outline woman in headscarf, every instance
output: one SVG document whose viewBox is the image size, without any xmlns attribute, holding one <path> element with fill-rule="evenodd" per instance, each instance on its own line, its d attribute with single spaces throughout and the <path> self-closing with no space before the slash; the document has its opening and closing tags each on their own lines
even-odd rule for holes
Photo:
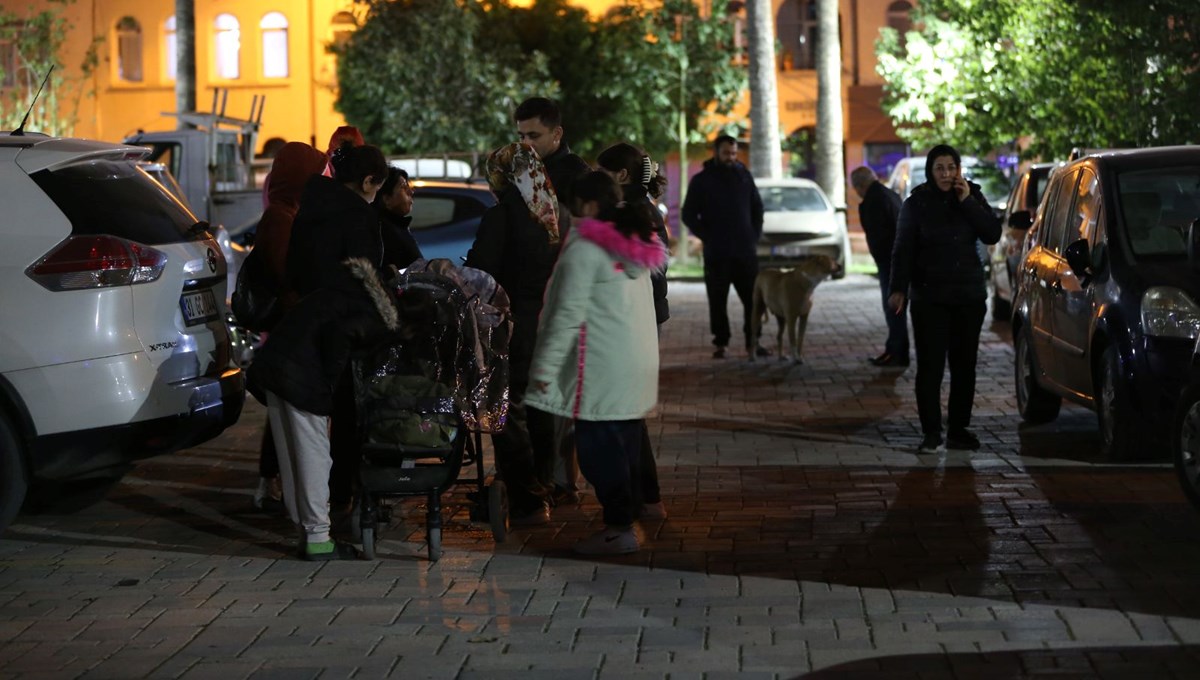
<svg viewBox="0 0 1200 680">
<path fill-rule="evenodd" d="M 531 147 L 513 143 L 497 149 L 487 158 L 487 178 L 498 202 L 484 213 L 473 245 L 467 257 L 466 265 L 490 273 L 509 295 L 513 322 L 513 334 L 510 343 L 510 409 L 504 431 L 492 436 L 498 474 L 508 487 L 511 521 L 517 525 L 541 524 L 549 521 L 548 489 L 538 471 L 553 471 L 554 428 L 551 414 L 524 407 L 524 400 L 544 293 L 559 251 L 560 239 L 556 209 L 558 202 L 541 160 Z"/>
<path fill-rule="evenodd" d="M 928 154 L 925 168 L 926 182 L 916 187 L 901 208 L 892 256 L 889 304 L 894 314 L 903 314 L 905 302 L 909 302 L 915 340 L 917 367 L 915 386 L 918 413 L 924 438 L 918 452 L 934 453 L 942 446 L 941 385 L 948 360 L 950 373 L 946 445 L 948 449 L 977 450 L 981 441 L 968 428 L 973 408 L 979 340 L 986 309 L 986 280 L 976 241 L 994 245 L 1001 236 L 1001 224 L 978 187 L 963 177 L 959 152 L 947 145 L 936 145 Z"/>
<path fill-rule="evenodd" d="M 270 175 L 272 180 L 266 193 L 268 203 L 256 230 L 255 248 L 266 254 L 266 263 L 276 291 L 281 291 L 280 297 L 286 309 L 295 303 L 296 297 L 288 291 L 285 268 L 293 221 L 298 210 L 303 189 L 310 178 L 321 174 L 326 164 L 326 156 L 309 144 L 291 142 L 284 145 L 275 156 Z M 281 499 L 278 480 L 279 466 L 270 425 L 265 430 L 260 449 L 259 471 L 260 477 L 253 504 L 260 509 L 271 499 L 277 501 Z"/>
</svg>

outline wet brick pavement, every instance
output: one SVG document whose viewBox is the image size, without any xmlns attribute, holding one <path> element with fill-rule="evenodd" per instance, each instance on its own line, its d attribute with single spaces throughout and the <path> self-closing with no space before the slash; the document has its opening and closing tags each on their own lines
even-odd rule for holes
<svg viewBox="0 0 1200 680">
<path fill-rule="evenodd" d="M 1066 407 L 1056 423 L 1020 428 L 1012 392 L 1012 350 L 1002 324 L 984 329 L 975 424 L 984 444 L 982 451 L 918 456 L 912 382 L 915 369 L 882 371 L 864 361 L 880 349 L 884 332 L 874 279 L 854 275 L 819 287 L 802 365 L 710 359 L 702 285 L 672 284 L 672 319 L 663 329 L 662 403 L 650 421 L 669 519 L 642 525 L 647 541 L 641 554 L 617 558 L 579 558 L 568 547 L 600 525 L 596 502 L 556 510 L 551 525 L 515 531 L 506 543 L 495 545 L 486 526 L 471 524 L 461 491 L 447 496 L 443 559 L 426 561 L 421 502 L 400 505 L 374 562 L 310 564 L 290 558 L 292 530 L 282 518 L 249 509 L 263 409 L 255 405 L 223 437 L 186 452 L 145 461 L 97 502 L 54 503 L 21 516 L 0 542 L 0 678 L 580 678 L 1138 678 L 1200 678 L 1199 516 L 1186 504 L 1167 465 L 1095 466 L 1096 418 L 1079 407 Z"/>
</svg>

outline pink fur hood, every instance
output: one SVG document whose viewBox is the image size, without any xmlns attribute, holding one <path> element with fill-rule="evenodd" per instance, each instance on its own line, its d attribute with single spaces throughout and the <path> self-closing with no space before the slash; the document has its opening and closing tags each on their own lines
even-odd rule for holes
<svg viewBox="0 0 1200 680">
<path fill-rule="evenodd" d="M 667 251 L 656 234 L 652 234 L 652 241 L 648 242 L 636 236 L 626 236 L 619 232 L 613 223 L 589 217 L 581 219 L 575 228 L 581 237 L 594 243 L 616 258 L 640 268 L 660 271 L 667 263 Z"/>
</svg>

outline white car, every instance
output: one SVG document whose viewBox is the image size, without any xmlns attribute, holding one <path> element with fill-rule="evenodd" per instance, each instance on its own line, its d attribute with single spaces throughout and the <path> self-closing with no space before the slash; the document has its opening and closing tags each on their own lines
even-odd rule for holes
<svg viewBox="0 0 1200 680">
<path fill-rule="evenodd" d="M 841 266 L 834 279 L 845 276 L 850 244 L 843 208 L 835 208 L 818 185 L 811 180 L 799 178 L 763 179 L 755 178 L 764 206 L 763 232 L 756 249 L 761 267 L 785 267 L 808 255 L 823 254 L 832 258 Z"/>
<path fill-rule="evenodd" d="M 137 165 L 144 148 L 32 134 L 16 136 L 0 132 L 0 290 L 4 290 L 0 305 L 0 531 L 7 527 L 19 509 L 31 482 L 118 475 L 133 460 L 188 447 L 215 437 L 239 417 L 244 400 L 244 374 L 233 361 L 226 319 L 226 268 L 220 247 L 187 208 Z"/>
</svg>

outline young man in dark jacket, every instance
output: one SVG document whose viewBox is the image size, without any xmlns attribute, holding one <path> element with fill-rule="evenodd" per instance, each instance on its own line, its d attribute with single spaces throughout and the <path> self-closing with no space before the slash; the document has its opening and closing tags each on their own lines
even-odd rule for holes
<svg viewBox="0 0 1200 680">
<path fill-rule="evenodd" d="M 909 363 L 909 344 L 907 322 L 904 314 L 891 314 L 888 303 L 891 269 L 891 257 L 896 235 L 896 226 L 902 203 L 899 195 L 881 183 L 873 170 L 865 165 L 851 172 L 851 185 L 862 200 L 858 209 L 861 224 L 865 234 L 869 251 L 877 266 L 884 314 L 888 328 L 888 335 L 883 353 L 869 360 L 874 365 L 884 367 L 907 367 Z"/>
<path fill-rule="evenodd" d="M 927 182 L 915 188 L 901 209 L 892 259 L 890 307 L 893 313 L 902 314 L 905 303 L 910 303 L 917 359 L 915 390 L 923 437 L 919 452 L 934 453 L 942 446 L 940 391 L 948 358 L 951 376 L 948 406 L 946 448 L 972 450 L 980 447 L 980 441 L 968 428 L 973 408 L 976 363 L 981 329 L 986 310 L 986 278 L 975 240 L 994 245 L 1001 235 L 1001 224 L 976 184 L 968 182 L 961 174 L 961 156 L 951 146 L 937 145 L 929 152 L 925 168 Z"/>
<path fill-rule="evenodd" d="M 732 136 L 721 135 L 714 142 L 714 155 L 691 180 L 682 210 L 683 223 L 703 242 L 704 272 L 715 358 L 724 358 L 731 335 L 730 325 L 726 309 L 729 289 L 732 284 L 744 307 L 743 331 L 747 351 L 766 357 L 768 351 L 758 346 L 752 335 L 751 324 L 753 288 L 758 269 L 756 246 L 762 232 L 764 210 L 762 201 L 752 176 L 744 165 L 737 160 L 738 143 Z"/>
<path fill-rule="evenodd" d="M 553 100 L 541 96 L 524 100 L 514 112 L 514 119 L 517 125 L 518 141 L 531 147 L 537 152 L 543 163 L 560 202 L 570 206 L 568 193 L 574 180 L 590 171 L 590 166 L 578 156 L 573 154 L 563 138 L 564 133 L 560 109 Z"/>
</svg>

